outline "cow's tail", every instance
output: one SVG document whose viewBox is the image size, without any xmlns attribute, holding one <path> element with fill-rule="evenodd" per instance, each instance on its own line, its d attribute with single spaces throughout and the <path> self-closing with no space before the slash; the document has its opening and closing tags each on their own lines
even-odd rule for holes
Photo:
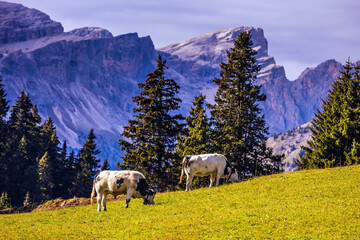
<svg viewBox="0 0 360 240">
<path fill-rule="evenodd" d="M 186 166 L 190 158 L 190 156 L 185 156 L 182 163 L 182 169 L 180 177 L 180 180 L 178 184 L 181 184 L 182 183 L 182 179 L 184 174 L 185 165 Z"/>
<path fill-rule="evenodd" d="M 91 204 L 93 204 L 93 200 L 95 196 L 95 184 L 93 184 L 93 186 L 91 196 Z"/>
<path fill-rule="evenodd" d="M 90 201 L 91 199 L 91 204 L 93 204 L 93 200 L 95 196 L 95 182 L 96 176 L 99 174 L 97 174 L 94 179 L 93 184 L 92 192 L 91 194 L 91 198 Z"/>
</svg>

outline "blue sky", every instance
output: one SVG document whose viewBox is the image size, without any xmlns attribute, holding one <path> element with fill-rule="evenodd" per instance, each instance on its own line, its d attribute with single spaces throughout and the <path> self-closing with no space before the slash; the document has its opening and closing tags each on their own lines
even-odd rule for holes
<svg viewBox="0 0 360 240">
<path fill-rule="evenodd" d="M 250 26 L 263 28 L 269 47 L 269 55 L 274 57 L 278 65 L 284 65 L 287 77 L 291 80 L 296 79 L 306 67 L 314 67 L 325 60 L 334 59 L 343 63 L 349 58 L 353 62 L 360 60 L 360 0 L 237 0 L 105 0 L 101 1 L 97 0 L 7 0 L 11 2 L 20 3 L 28 7 L 37 9 L 46 13 L 54 20 L 62 23 L 66 32 L 76 28 L 96 26 L 107 29 L 115 35 L 136 32 L 141 36 L 151 36 L 155 47 L 161 47 L 197 36 L 211 31 L 242 26 Z"/>
</svg>

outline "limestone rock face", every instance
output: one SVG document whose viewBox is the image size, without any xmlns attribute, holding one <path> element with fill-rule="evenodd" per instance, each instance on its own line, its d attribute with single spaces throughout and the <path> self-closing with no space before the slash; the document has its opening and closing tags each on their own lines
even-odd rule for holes
<svg viewBox="0 0 360 240">
<path fill-rule="evenodd" d="M 27 8 L 20 4 L 17 4 L 0 1 L 0 44 L 10 43 L 29 40 L 47 36 L 52 36 L 63 33 L 63 29 L 62 25 L 58 22 L 51 20 L 49 16 L 35 9 L 31 9 Z"/>
</svg>

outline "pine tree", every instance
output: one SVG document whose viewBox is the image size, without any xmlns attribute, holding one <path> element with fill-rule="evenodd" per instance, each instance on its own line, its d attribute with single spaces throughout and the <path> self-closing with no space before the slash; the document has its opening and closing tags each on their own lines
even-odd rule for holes
<svg viewBox="0 0 360 240">
<path fill-rule="evenodd" d="M 48 153 L 46 152 L 42 158 L 40 159 L 38 169 L 39 176 L 39 180 L 42 197 L 43 200 L 48 200 L 52 198 L 53 194 L 53 190 L 55 186 L 53 176 L 51 173 L 51 162 L 50 162 Z"/>
<path fill-rule="evenodd" d="M 7 191 L 15 206 L 21 205 L 24 197 L 28 191 L 33 195 L 32 188 L 37 185 L 34 183 L 37 164 L 37 158 L 39 157 L 40 151 L 38 144 L 39 134 L 39 127 L 38 125 L 41 121 L 36 105 L 34 106 L 31 102 L 28 94 L 25 94 L 23 90 L 21 94 L 12 108 L 8 123 L 9 127 L 9 131 L 6 138 L 6 147 L 4 155 L 5 155 L 7 171 L 11 173 L 6 184 Z M 27 178 L 31 178 L 31 181 Z"/>
<path fill-rule="evenodd" d="M 80 150 L 77 159 L 76 176 L 74 184 L 74 188 L 76 195 L 82 197 L 89 197 L 92 189 L 93 179 L 95 175 L 98 171 L 100 166 L 99 164 L 100 160 L 96 156 L 101 152 L 97 149 L 97 145 L 95 141 L 96 137 L 94 133 L 94 129 L 91 129 L 83 146 Z"/>
<path fill-rule="evenodd" d="M 110 166 L 108 161 L 109 160 L 105 159 L 102 164 L 101 169 L 101 171 L 108 170 L 110 170 Z"/>
<path fill-rule="evenodd" d="M 40 135 L 39 147 L 43 154 L 47 153 L 48 169 L 49 172 L 46 174 L 51 175 L 53 189 L 52 194 L 55 194 L 47 197 L 50 199 L 60 197 L 62 185 L 63 185 L 63 171 L 64 167 L 60 161 L 60 150 L 59 146 L 60 142 L 57 136 L 56 132 L 56 128 L 51 117 L 43 123 L 41 128 Z"/>
<path fill-rule="evenodd" d="M 129 126 L 124 127 L 124 130 L 121 136 L 126 139 L 119 139 L 119 144 L 125 152 L 121 166 L 122 169 L 135 169 L 144 173 L 151 183 L 157 182 L 160 190 L 165 190 L 173 176 L 170 169 L 172 164 L 171 161 L 175 158 L 174 151 L 177 136 L 183 128 L 183 124 L 178 123 L 184 118 L 180 114 L 174 115 L 170 115 L 171 111 L 177 110 L 180 106 L 181 100 L 175 96 L 178 92 L 179 88 L 178 84 L 172 79 L 167 79 L 164 77 L 167 66 L 159 54 L 157 62 L 157 69 L 151 73 L 147 74 L 147 78 L 144 83 L 138 84 L 139 88 L 143 89 L 139 96 L 133 97 L 133 101 L 139 106 L 134 109 L 134 119 L 129 121 Z"/>
<path fill-rule="evenodd" d="M 79 171 L 80 173 L 80 167 L 76 159 L 74 150 L 72 150 L 67 158 L 66 157 L 65 169 L 64 180 L 65 178 L 64 187 L 64 192 L 63 196 L 67 198 L 68 198 L 72 197 L 76 195 L 76 176 Z"/>
<path fill-rule="evenodd" d="M 321 168 L 349 165 L 358 163 L 360 155 L 360 90 L 359 66 L 352 67 L 352 64 L 348 61 L 344 67 L 344 70 L 340 72 L 340 75 L 332 85 L 325 100 L 322 103 L 322 111 L 317 110 L 310 129 L 312 133 L 312 139 L 307 142 L 309 147 L 301 147 L 305 152 L 305 156 L 300 156 L 300 160 L 297 161 L 298 169 Z"/>
<path fill-rule="evenodd" d="M 261 85 L 253 85 L 257 74 L 260 68 L 255 59 L 256 51 L 251 48 L 252 44 L 250 32 L 241 32 L 234 43 L 234 47 L 227 52 L 228 62 L 220 64 L 221 71 L 220 77 L 213 80 L 219 87 L 214 98 L 215 104 L 209 106 L 211 110 L 211 117 L 214 123 L 214 129 L 212 138 L 217 152 L 225 154 L 229 161 L 235 165 L 239 173 L 244 176 L 250 174 L 255 175 L 256 169 L 255 162 L 250 160 L 250 155 L 257 156 L 265 155 L 264 148 L 260 146 L 266 139 L 268 133 L 268 129 L 265 124 L 264 115 L 261 115 L 261 110 L 258 105 L 259 102 L 265 101 L 266 97 L 264 94 L 260 93 Z"/>
<path fill-rule="evenodd" d="M 185 120 L 187 127 L 188 135 L 184 141 L 184 147 L 183 156 L 188 155 L 200 154 L 207 153 L 211 152 L 210 137 L 210 130 L 211 126 L 208 118 L 206 114 L 205 101 L 206 96 L 202 94 L 195 97 L 193 104 L 188 115 Z"/>
<path fill-rule="evenodd" d="M 7 114 L 9 109 L 8 102 L 6 99 L 6 95 L 5 91 L 4 86 L 1 81 L 3 81 L 0 76 L 0 192 L 1 192 L 5 191 L 5 187 L 7 182 L 8 182 L 8 173 L 6 163 L 5 153 L 6 143 L 6 137 L 8 134 L 8 126 L 5 118 Z"/>
<path fill-rule="evenodd" d="M 207 117 L 205 103 L 206 96 L 201 93 L 199 96 L 195 96 L 192 106 L 188 115 L 185 119 L 186 124 L 186 128 L 184 130 L 184 134 L 179 137 L 176 150 L 175 152 L 179 155 L 178 159 L 173 165 L 173 171 L 176 175 L 180 175 L 182 164 L 182 160 L 184 156 L 189 155 L 203 154 L 212 152 L 211 143 L 211 139 L 210 132 L 211 126 L 209 118 Z M 208 186 L 209 182 L 208 178 L 201 177 L 194 179 L 193 183 L 193 187 L 201 187 Z"/>
</svg>

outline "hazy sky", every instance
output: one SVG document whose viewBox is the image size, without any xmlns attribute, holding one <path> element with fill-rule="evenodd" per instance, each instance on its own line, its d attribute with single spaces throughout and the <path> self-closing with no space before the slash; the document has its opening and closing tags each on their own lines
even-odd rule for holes
<svg viewBox="0 0 360 240">
<path fill-rule="evenodd" d="M 28 7 L 37 9 L 46 13 L 54 20 L 62 23 L 66 32 L 76 28 L 96 26 L 108 29 L 114 36 L 136 31 L 140 36 L 150 35 L 156 47 L 161 47 L 197 36 L 211 31 L 242 26 L 250 26 L 263 28 L 268 41 L 269 55 L 274 57 L 278 65 L 284 65 L 287 77 L 291 80 L 296 79 L 301 72 L 307 67 L 314 67 L 325 60 L 334 59 L 343 63 L 349 58 L 353 62 L 360 60 L 360 0 L 101 0 L 7 0 L 11 2 L 20 3 Z"/>
</svg>

